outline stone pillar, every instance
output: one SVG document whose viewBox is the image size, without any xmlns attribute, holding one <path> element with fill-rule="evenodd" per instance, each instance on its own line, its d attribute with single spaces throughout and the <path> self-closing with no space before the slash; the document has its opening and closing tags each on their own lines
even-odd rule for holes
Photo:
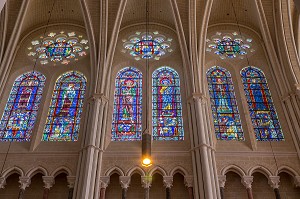
<svg viewBox="0 0 300 199">
<path fill-rule="evenodd" d="M 100 179 L 101 183 L 100 184 L 100 199 L 105 199 L 105 195 L 106 189 L 107 188 L 109 183 L 110 183 L 110 176 L 101 176 Z"/>
<path fill-rule="evenodd" d="M 220 189 L 220 193 L 221 199 L 224 199 L 224 192 L 226 180 L 226 175 L 219 175 L 218 178 Z"/>
<path fill-rule="evenodd" d="M 253 199 L 252 186 L 253 180 L 253 176 L 243 176 L 241 180 L 242 183 L 245 187 L 247 191 L 248 199 Z"/>
<path fill-rule="evenodd" d="M 31 183 L 31 179 L 28 177 L 19 177 L 20 189 L 18 199 L 24 199 L 24 193 L 26 188 L 29 187 L 30 183 Z"/>
<path fill-rule="evenodd" d="M 268 182 L 271 187 L 273 188 L 276 198 L 277 199 L 281 199 L 280 193 L 279 190 L 280 177 L 278 176 L 269 176 L 269 182 Z"/>
<path fill-rule="evenodd" d="M 48 199 L 50 188 L 55 184 L 55 180 L 53 176 L 42 176 L 42 177 L 44 184 L 44 188 L 43 199 Z"/>
<path fill-rule="evenodd" d="M 76 179 L 76 176 L 67 176 L 68 187 L 69 189 L 68 199 L 72 199 L 73 197 L 74 187 Z"/>
<path fill-rule="evenodd" d="M 194 199 L 193 188 L 193 176 L 185 176 L 184 178 L 185 182 L 185 186 L 186 186 L 188 190 L 189 196 L 188 198 L 190 199 Z"/>
<path fill-rule="evenodd" d="M 4 177 L 0 177 L 0 189 L 4 189 L 6 184 L 6 179 Z"/>
<path fill-rule="evenodd" d="M 295 184 L 295 187 L 299 188 L 300 187 L 300 176 L 296 176 L 294 177 L 294 184 Z M 1 186 L 0 186 L 1 189 Z M 0 184 L 1 185 L 1 184 Z"/>
<path fill-rule="evenodd" d="M 164 185 L 166 188 L 166 199 L 171 199 L 171 188 L 173 184 L 173 176 L 163 176 L 163 181 Z"/>
<path fill-rule="evenodd" d="M 149 193 L 152 181 L 152 176 L 141 176 L 142 187 L 146 190 L 145 191 L 144 199 L 148 199 L 150 198 Z"/>
<path fill-rule="evenodd" d="M 131 176 L 120 176 L 119 179 L 122 189 L 122 199 L 126 199 L 127 195 L 127 191 L 130 184 L 131 178 Z"/>
</svg>

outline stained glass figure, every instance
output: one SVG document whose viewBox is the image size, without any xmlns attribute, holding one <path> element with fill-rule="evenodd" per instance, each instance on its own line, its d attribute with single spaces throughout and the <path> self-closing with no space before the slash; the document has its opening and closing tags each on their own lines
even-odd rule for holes
<svg viewBox="0 0 300 199">
<path fill-rule="evenodd" d="M 28 72 L 18 77 L 15 81 L 11 91 L 3 114 L 0 125 L 0 141 L 30 141 L 31 136 L 37 116 L 38 112 L 39 105 L 41 100 L 46 78 L 44 75 L 36 71 L 32 72 Z"/>
<path fill-rule="evenodd" d="M 131 67 L 127 67 L 119 71 L 116 78 L 115 82 L 114 105 L 112 127 L 112 141 L 132 141 L 141 140 L 142 122 L 142 73 L 135 68 Z"/>
<path fill-rule="evenodd" d="M 82 110 L 87 81 L 85 76 L 81 73 L 77 71 L 72 71 L 65 73 L 58 78 L 55 85 L 51 101 L 47 119 L 42 140 L 45 141 L 77 141 L 79 132 L 80 124 L 80 119 L 82 114 Z"/>
<path fill-rule="evenodd" d="M 244 57 L 248 52 L 250 49 L 250 52 L 254 52 L 254 51 L 253 47 L 251 50 L 252 44 L 251 46 L 252 39 L 249 38 L 247 39 L 239 35 L 235 32 L 231 34 L 231 33 L 222 34 L 218 32 L 210 39 L 207 39 L 207 47 L 208 45 L 207 51 L 209 52 L 213 51 L 215 54 L 219 55 L 221 59 L 238 57 L 242 59 L 244 58 Z"/>
<path fill-rule="evenodd" d="M 211 102 L 211 105 L 216 136 L 218 140 L 244 140 L 243 130 L 242 129 L 240 117 L 236 100 L 234 89 L 230 72 L 223 68 L 218 66 L 214 66 L 208 70 L 207 75 L 208 85 Z"/>
<path fill-rule="evenodd" d="M 167 52 L 171 52 L 174 51 L 170 48 L 172 40 L 171 38 L 167 38 L 163 35 L 159 34 L 156 30 L 156 32 L 150 32 L 146 34 L 147 33 L 136 32 L 135 35 L 130 36 L 128 40 L 124 40 L 124 46 L 125 50 L 122 52 L 126 53 L 127 52 L 137 60 L 144 59 L 149 59 L 154 58 L 155 60 L 159 60 L 161 56 L 165 55 Z"/>
<path fill-rule="evenodd" d="M 281 127 L 271 95 L 264 73 L 259 69 L 253 66 L 249 66 L 241 70 L 242 81 L 244 85 L 244 89 L 246 96 L 254 130 L 257 140 L 262 141 L 274 140 L 277 141 L 284 140 L 284 136 Z"/>
<path fill-rule="evenodd" d="M 152 112 L 153 140 L 184 140 L 184 133 L 182 117 L 182 109 L 180 89 L 180 81 L 178 73 L 173 69 L 169 67 L 160 67 L 153 72 L 152 77 Z"/>
</svg>

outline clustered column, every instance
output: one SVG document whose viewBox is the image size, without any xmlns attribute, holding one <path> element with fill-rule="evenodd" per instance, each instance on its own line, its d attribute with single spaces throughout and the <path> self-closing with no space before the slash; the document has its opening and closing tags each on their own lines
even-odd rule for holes
<svg viewBox="0 0 300 199">
<path fill-rule="evenodd" d="M 69 188 L 68 199 L 72 199 L 73 197 L 74 188 L 75 184 L 76 176 L 67 176 L 68 188 Z"/>
<path fill-rule="evenodd" d="M 120 176 L 119 179 L 122 189 L 122 199 L 126 199 L 127 195 L 128 188 L 130 184 L 131 176 Z"/>
<path fill-rule="evenodd" d="M 101 176 L 100 179 L 100 199 L 105 199 L 106 187 L 107 189 L 109 182 L 110 184 L 110 176 Z"/>
<path fill-rule="evenodd" d="M 18 199 L 23 199 L 24 197 L 24 193 L 26 188 L 29 187 L 29 186 L 31 182 L 31 181 L 29 177 L 19 177 L 20 189 Z"/>
<path fill-rule="evenodd" d="M 50 188 L 55 184 L 55 180 L 53 176 L 42 176 L 43 182 L 44 182 L 44 186 L 43 199 L 48 199 Z"/>
<path fill-rule="evenodd" d="M 152 181 L 152 176 L 141 176 L 142 186 L 145 190 L 144 195 L 144 199 L 148 199 L 150 198 L 149 195 L 151 185 Z"/>
<path fill-rule="evenodd" d="M 164 185 L 166 188 L 166 199 L 171 199 L 171 188 L 173 184 L 173 176 L 163 176 L 163 181 Z"/>
<path fill-rule="evenodd" d="M 226 180 L 226 175 L 219 175 L 218 178 L 220 189 L 220 193 L 221 199 L 224 199 L 224 192 Z"/>
<path fill-rule="evenodd" d="M 276 199 L 281 199 L 280 193 L 279 190 L 280 177 L 278 176 L 269 176 L 269 182 L 268 182 L 269 184 L 273 189 L 275 193 Z"/>
<path fill-rule="evenodd" d="M 253 176 L 243 176 L 241 180 L 242 183 L 245 187 L 247 191 L 248 199 L 253 199 L 252 186 L 253 180 Z"/>
<path fill-rule="evenodd" d="M 187 187 L 189 195 L 189 199 L 194 199 L 193 186 L 193 176 L 185 176 L 184 178 L 185 182 L 185 186 Z"/>
</svg>

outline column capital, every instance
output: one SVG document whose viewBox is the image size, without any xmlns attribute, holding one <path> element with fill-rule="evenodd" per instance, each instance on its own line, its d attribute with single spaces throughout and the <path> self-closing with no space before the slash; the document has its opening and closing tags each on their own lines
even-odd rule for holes
<svg viewBox="0 0 300 199">
<path fill-rule="evenodd" d="M 73 189 L 75 184 L 76 178 L 76 176 L 67 176 L 68 187 L 71 189 L 72 187 Z"/>
<path fill-rule="evenodd" d="M 253 176 L 243 176 L 241 180 L 241 182 L 246 188 L 247 190 L 248 188 L 251 189 L 252 188 L 253 178 Z"/>
<path fill-rule="evenodd" d="M 100 100 L 104 102 L 108 102 L 108 97 L 107 97 L 102 93 L 94 93 L 96 94 L 92 94 L 88 99 L 87 102 L 90 103 L 95 101 Z"/>
<path fill-rule="evenodd" d="M 184 179 L 185 186 L 189 188 L 189 187 L 193 187 L 193 176 L 185 176 Z"/>
<path fill-rule="evenodd" d="M 100 187 L 106 189 L 108 186 L 110 182 L 110 176 L 101 176 L 100 179 Z"/>
<path fill-rule="evenodd" d="M 152 176 L 141 176 L 142 186 L 144 188 L 150 188 L 152 183 Z"/>
<path fill-rule="evenodd" d="M 121 186 L 123 189 L 127 189 L 129 187 L 131 179 L 131 176 L 121 176 L 119 177 L 119 181 L 121 185 Z"/>
<path fill-rule="evenodd" d="M 207 100 L 207 98 L 204 94 L 200 93 L 192 93 L 192 95 L 190 97 L 188 101 L 196 101 L 200 102 L 200 103 L 208 101 Z"/>
<path fill-rule="evenodd" d="M 300 176 L 295 176 L 294 179 L 294 183 L 296 187 L 300 187 Z M 0 186 L 0 188 L 1 188 L 1 187 Z"/>
<path fill-rule="evenodd" d="M 5 177 L 0 177 L 0 189 L 4 189 L 6 184 L 6 180 Z"/>
<path fill-rule="evenodd" d="M 218 175 L 219 186 L 222 188 L 225 188 L 226 179 L 226 175 Z"/>
<path fill-rule="evenodd" d="M 167 188 L 171 188 L 173 185 L 173 176 L 163 176 L 163 182 L 165 187 Z"/>
<path fill-rule="evenodd" d="M 269 176 L 268 183 L 273 189 L 279 188 L 280 178 L 279 176 Z"/>
<path fill-rule="evenodd" d="M 55 184 L 55 180 L 54 176 L 42 176 L 42 177 L 44 184 L 44 188 L 49 189 Z"/>
<path fill-rule="evenodd" d="M 20 189 L 25 190 L 28 186 L 29 188 L 29 186 L 31 182 L 31 181 L 30 177 L 19 177 Z"/>
</svg>

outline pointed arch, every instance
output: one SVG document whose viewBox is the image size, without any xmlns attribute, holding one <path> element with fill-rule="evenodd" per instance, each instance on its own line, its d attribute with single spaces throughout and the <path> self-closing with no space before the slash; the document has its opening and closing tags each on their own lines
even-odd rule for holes
<svg viewBox="0 0 300 199">
<path fill-rule="evenodd" d="M 138 166 L 136 166 L 132 168 L 127 172 L 126 176 L 131 176 L 136 173 L 140 174 L 142 176 L 146 176 L 146 172 L 140 167 Z"/>
<path fill-rule="evenodd" d="M 246 174 L 242 168 L 236 165 L 229 165 L 225 167 L 221 170 L 221 175 L 225 175 L 229 172 L 233 172 L 237 174 L 242 178 L 244 176 L 246 176 Z"/>
<path fill-rule="evenodd" d="M 54 89 L 47 118 L 43 136 L 42 141 L 77 141 L 79 132 L 81 115 L 82 113 L 83 104 L 86 87 L 87 80 L 85 76 L 80 72 L 76 71 L 70 71 L 61 75 L 57 80 Z"/>
<path fill-rule="evenodd" d="M 142 122 L 142 73 L 137 69 L 133 67 L 126 67 L 119 71 L 115 80 L 114 104 L 112 126 L 112 141 L 132 141 L 141 140 Z"/>
<path fill-rule="evenodd" d="M 260 166 L 255 166 L 249 169 L 247 173 L 249 175 L 247 176 L 251 176 L 256 172 L 258 172 L 264 175 L 269 179 L 269 176 L 274 176 L 270 170 L 263 166 L 259 165 Z"/>
<path fill-rule="evenodd" d="M 154 140 L 173 140 L 177 141 L 180 140 L 184 140 L 184 134 L 182 114 L 182 106 L 180 88 L 180 79 L 178 73 L 171 67 L 164 66 L 155 70 L 152 75 L 152 132 Z"/>
<path fill-rule="evenodd" d="M 31 136 L 36 120 L 46 78 L 42 73 L 35 71 L 27 72 L 16 78 L 9 96 L 0 124 L 0 141 L 30 141 Z"/>
<path fill-rule="evenodd" d="M 117 173 L 121 176 L 125 176 L 125 172 L 119 167 L 117 166 L 115 166 L 105 172 L 105 176 L 110 176 L 114 174 L 115 173 Z"/>
<path fill-rule="evenodd" d="M 19 174 L 22 178 L 24 175 L 24 171 L 19 167 L 15 166 L 13 167 L 8 169 L 4 171 L 1 175 L 1 177 L 4 177 L 6 179 L 11 175 L 15 173 Z"/>
<path fill-rule="evenodd" d="M 67 176 L 73 176 L 72 173 L 71 169 L 69 169 L 69 168 L 65 166 L 60 166 L 62 167 L 59 167 L 52 172 L 51 175 L 52 176 L 56 177 L 57 176 L 63 173 L 67 174 Z"/>
<path fill-rule="evenodd" d="M 216 137 L 220 140 L 244 140 L 244 136 L 242 127 L 238 108 L 235 95 L 234 88 L 230 72 L 223 68 L 219 66 L 212 66 L 207 72 L 208 89 L 211 101 L 211 106 Z"/>
<path fill-rule="evenodd" d="M 244 89 L 248 104 L 249 109 L 256 138 L 259 141 L 267 141 L 272 140 L 277 141 L 284 140 L 284 136 L 281 127 L 277 114 L 268 85 L 267 80 L 263 71 L 258 68 L 251 66 L 249 66 L 242 69 L 240 73 L 243 81 Z"/>
<path fill-rule="evenodd" d="M 31 178 L 38 173 L 40 173 L 44 175 L 44 176 L 48 176 L 49 173 L 48 173 L 47 169 L 43 168 L 45 167 L 39 166 L 37 167 L 35 167 L 29 170 L 26 174 L 27 177 Z"/>
<path fill-rule="evenodd" d="M 150 176 L 152 176 L 156 173 L 158 173 L 162 175 L 163 176 L 167 176 L 167 172 L 161 167 L 160 166 L 156 166 L 150 170 L 149 175 Z"/>
</svg>

